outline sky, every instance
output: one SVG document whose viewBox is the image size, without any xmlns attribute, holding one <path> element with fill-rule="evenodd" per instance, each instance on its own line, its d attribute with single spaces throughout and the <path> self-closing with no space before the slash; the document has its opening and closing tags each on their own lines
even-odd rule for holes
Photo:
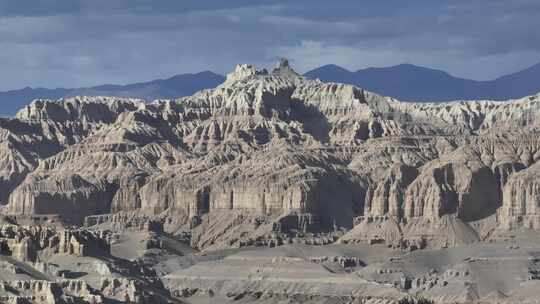
<svg viewBox="0 0 540 304">
<path fill-rule="evenodd" d="M 224 75 L 240 62 L 270 68 L 279 57 L 287 57 L 296 70 L 302 72 L 327 64 L 336 64 L 351 70 L 408 63 L 444 70 L 455 76 L 485 81 L 540 63 L 540 0 L 460 0 L 372 1 L 344 0 L 334 1 L 306 0 L 284 1 L 249 0 L 159 0 L 0 0 L 0 91 L 25 87 L 80 87 L 107 83 L 122 84 L 168 77 L 177 74 L 210 70 Z"/>
</svg>

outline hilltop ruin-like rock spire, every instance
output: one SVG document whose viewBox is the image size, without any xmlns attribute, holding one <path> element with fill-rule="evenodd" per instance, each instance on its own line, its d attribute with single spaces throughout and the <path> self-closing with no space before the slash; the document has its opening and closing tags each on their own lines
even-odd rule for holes
<svg viewBox="0 0 540 304">
<path fill-rule="evenodd" d="M 229 83 L 235 81 L 241 80 L 250 77 L 258 75 L 270 75 L 266 69 L 257 69 L 255 66 L 247 64 L 238 64 L 232 72 L 228 74 L 225 83 Z M 299 77 L 299 74 L 291 67 L 287 58 L 280 58 L 275 67 L 270 74 L 272 75 L 284 77 Z"/>
<path fill-rule="evenodd" d="M 272 72 L 273 74 L 277 74 L 281 76 L 294 76 L 296 77 L 300 75 L 290 67 L 289 60 L 286 58 L 280 58 L 280 59 L 276 66 Z"/>
</svg>

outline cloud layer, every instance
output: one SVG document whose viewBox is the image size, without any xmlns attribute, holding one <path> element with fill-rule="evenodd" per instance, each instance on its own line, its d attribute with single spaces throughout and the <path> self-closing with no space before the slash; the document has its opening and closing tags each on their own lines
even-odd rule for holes
<svg viewBox="0 0 540 304">
<path fill-rule="evenodd" d="M 407 62 L 446 70 L 457 76 L 479 79 L 490 79 L 540 62 L 540 31 L 535 27 L 540 15 L 540 2 L 536 0 L 419 1 L 344 1 L 335 2 L 315 0 L 283 1 L 221 1 L 79 0 L 62 1 L 46 0 L 0 0 L 0 90 L 27 86 L 72 87 L 109 83 L 125 83 L 169 76 L 178 73 L 208 70 L 224 73 L 242 61 L 270 67 L 278 56 L 288 56 L 299 71 L 304 71 L 328 63 L 336 63 L 352 70 L 372 66 L 385 66 Z"/>
</svg>

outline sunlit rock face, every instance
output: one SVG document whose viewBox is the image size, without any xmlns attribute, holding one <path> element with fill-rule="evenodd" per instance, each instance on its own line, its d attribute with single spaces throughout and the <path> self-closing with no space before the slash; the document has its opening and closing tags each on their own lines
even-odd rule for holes
<svg viewBox="0 0 540 304">
<path fill-rule="evenodd" d="M 273 231 L 272 223 L 283 223 L 282 227 L 329 233 L 355 227 L 343 236 L 343 242 L 370 242 L 380 227 L 387 229 L 377 237 L 390 244 L 405 244 L 417 242 L 455 244 L 482 239 L 488 231 L 487 224 L 506 229 L 521 227 L 537 229 L 540 225 L 538 214 L 539 190 L 537 161 L 540 157 L 540 141 L 537 136 L 540 111 L 540 95 L 505 102 L 483 101 L 461 101 L 434 104 L 406 103 L 365 91 L 355 86 L 310 80 L 298 75 L 284 59 L 271 72 L 248 65 L 238 65 L 221 86 L 179 99 L 148 102 L 142 100 L 110 97 L 75 97 L 56 101 L 38 100 L 20 110 L 15 119 L 0 119 L 0 200 L 3 214 L 60 214 L 67 223 L 80 224 L 86 216 L 109 213 L 134 212 L 167 219 L 166 230 L 173 232 L 188 226 L 196 230 L 198 246 L 227 246 L 241 243 L 240 232 L 248 238 Z M 288 216 L 299 217 L 291 227 Z M 270 224 L 251 226 L 251 220 Z M 449 225 L 457 229 L 448 237 Z M 211 218 L 217 226 L 209 225 Z"/>
</svg>

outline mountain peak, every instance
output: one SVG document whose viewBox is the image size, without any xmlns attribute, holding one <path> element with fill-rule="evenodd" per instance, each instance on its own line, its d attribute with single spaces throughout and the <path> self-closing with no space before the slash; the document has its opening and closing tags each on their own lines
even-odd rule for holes
<svg viewBox="0 0 540 304">
<path fill-rule="evenodd" d="M 326 64 L 307 73 L 309 73 L 317 71 L 323 71 L 329 73 L 350 73 L 352 72 L 338 65 L 334 64 Z"/>
<path fill-rule="evenodd" d="M 259 75 L 268 75 L 268 71 L 265 69 L 260 70 L 253 66 L 254 65 L 246 64 L 238 64 L 235 68 L 231 73 L 227 74 L 226 83 L 241 80 L 252 76 Z"/>
<path fill-rule="evenodd" d="M 304 75 L 310 78 L 331 82 L 341 82 L 356 85 L 370 91 L 401 100 L 423 102 L 436 102 L 458 100 L 468 100 L 483 99 L 502 100 L 513 99 L 535 94 L 540 91 L 540 85 L 535 81 L 540 73 L 538 66 L 533 66 L 528 69 L 490 81 L 481 81 L 465 79 L 453 76 L 445 71 L 407 63 L 385 67 L 373 67 L 351 72 L 333 65 L 326 65 L 308 72 Z"/>
<path fill-rule="evenodd" d="M 264 75 L 270 75 L 270 73 L 265 69 L 258 69 L 254 66 L 249 64 L 238 64 L 235 68 L 231 73 L 227 74 L 226 82 L 229 83 L 235 81 L 242 80 L 253 76 Z M 284 58 L 280 58 L 276 65 L 276 67 L 272 70 L 271 75 L 274 75 L 284 77 L 298 77 L 299 75 L 290 65 L 288 59 Z"/>
<path fill-rule="evenodd" d="M 355 72 L 358 73 L 369 71 L 382 71 L 389 72 L 410 73 L 415 73 L 447 75 L 450 76 L 447 72 L 441 70 L 430 68 L 409 63 L 402 63 L 396 65 L 385 67 L 372 67 L 361 69 Z"/>
<path fill-rule="evenodd" d="M 276 64 L 276 68 L 272 71 L 272 74 L 274 74 L 282 76 L 291 76 L 296 77 L 300 75 L 291 67 L 287 58 L 280 58 L 279 62 Z"/>
<path fill-rule="evenodd" d="M 331 82 L 354 83 L 351 78 L 352 72 L 340 66 L 333 64 L 327 64 L 320 67 L 307 72 L 303 75 L 312 79 L 318 79 L 322 81 Z"/>
</svg>

